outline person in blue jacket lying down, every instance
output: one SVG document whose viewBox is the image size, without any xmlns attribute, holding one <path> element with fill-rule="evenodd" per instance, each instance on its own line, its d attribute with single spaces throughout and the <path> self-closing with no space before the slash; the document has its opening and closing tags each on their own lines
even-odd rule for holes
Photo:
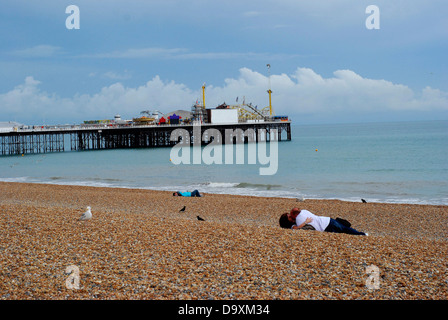
<svg viewBox="0 0 448 320">
<path fill-rule="evenodd" d="M 173 196 L 177 196 L 190 197 L 201 197 L 201 195 L 198 190 L 195 190 L 191 192 L 183 192 L 177 191 L 173 193 Z"/>
</svg>

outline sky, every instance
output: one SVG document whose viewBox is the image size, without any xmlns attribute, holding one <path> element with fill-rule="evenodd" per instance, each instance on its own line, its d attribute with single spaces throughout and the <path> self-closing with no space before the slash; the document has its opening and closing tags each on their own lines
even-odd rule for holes
<svg viewBox="0 0 448 320">
<path fill-rule="evenodd" d="M 448 2 L 444 0 L 256 0 L 69 0 L 0 0 L 0 121 L 16 121 L 27 125 L 80 123 L 85 120 L 112 119 L 118 113 L 124 120 L 140 116 L 142 110 L 156 110 L 166 113 L 176 110 L 189 110 L 196 101 L 202 101 L 202 84 L 206 85 L 205 107 L 213 108 L 224 102 L 231 105 L 244 101 L 263 108 L 269 105 L 267 90 L 272 89 L 272 104 L 275 115 L 288 115 L 295 124 L 350 123 L 387 121 L 448 120 Z M 79 19 L 66 9 L 72 4 L 79 9 Z M 375 5 L 378 10 L 365 12 L 369 5 Z M 79 28 L 71 27 L 79 20 Z"/>
</svg>

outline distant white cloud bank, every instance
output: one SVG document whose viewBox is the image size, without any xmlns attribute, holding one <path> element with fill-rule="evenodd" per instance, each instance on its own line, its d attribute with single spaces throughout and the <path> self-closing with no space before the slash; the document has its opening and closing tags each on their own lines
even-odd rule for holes
<svg viewBox="0 0 448 320">
<path fill-rule="evenodd" d="M 274 74 L 270 77 L 246 68 L 240 68 L 238 77 L 225 79 L 223 86 L 206 85 L 206 107 L 212 108 L 224 102 L 231 104 L 241 103 L 243 99 L 261 108 L 268 106 L 268 97 L 267 90 L 270 86 L 272 90 L 272 102 L 275 113 L 289 115 L 292 119 L 307 122 L 347 122 L 385 120 L 412 120 L 411 115 L 416 119 L 436 120 L 441 118 L 448 119 L 448 93 L 427 86 L 417 93 L 404 84 L 395 84 L 386 80 L 365 78 L 351 70 L 336 70 L 331 77 L 325 78 L 309 68 L 298 68 L 291 74 Z M 189 110 L 196 100 L 202 100 L 201 88 L 191 88 L 173 81 L 165 81 L 156 76 L 141 86 L 135 87 L 126 87 L 121 81 L 103 88 L 95 94 L 77 94 L 72 97 L 61 97 L 57 94 L 40 90 L 40 82 L 29 75 L 24 82 L 8 92 L 0 93 L 1 122 L 13 120 L 28 124 L 40 124 L 44 121 L 49 124 L 68 123 L 78 123 L 83 120 L 102 119 L 112 119 L 115 114 L 120 114 L 124 118 L 131 118 L 139 115 L 142 110 L 158 110 L 165 113 L 179 109 Z"/>
</svg>

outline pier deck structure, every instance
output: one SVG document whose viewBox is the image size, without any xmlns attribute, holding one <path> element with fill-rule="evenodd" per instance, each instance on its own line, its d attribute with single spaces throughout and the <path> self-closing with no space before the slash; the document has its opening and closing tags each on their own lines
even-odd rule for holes
<svg viewBox="0 0 448 320">
<path fill-rule="evenodd" d="M 163 125 L 113 126 L 98 125 L 92 126 L 79 125 L 69 126 L 41 126 L 30 129 L 18 129 L 7 132 L 0 132 L 0 156 L 71 151 L 94 150 L 128 148 L 140 148 L 171 147 L 179 143 L 182 138 L 171 139 L 173 131 L 177 129 L 183 129 L 183 132 L 188 132 L 191 139 L 187 142 L 192 145 L 199 140 L 192 139 L 199 127 L 201 131 L 200 145 L 205 145 L 213 141 L 217 143 L 241 143 L 267 141 L 291 141 L 290 121 L 266 121 L 264 122 L 252 122 L 225 124 L 212 124 L 208 123 L 198 124 Z M 212 129 L 219 135 L 208 136 Z M 230 131 L 231 137 L 230 141 L 224 138 Z M 217 140 L 217 136 L 223 137 Z"/>
</svg>

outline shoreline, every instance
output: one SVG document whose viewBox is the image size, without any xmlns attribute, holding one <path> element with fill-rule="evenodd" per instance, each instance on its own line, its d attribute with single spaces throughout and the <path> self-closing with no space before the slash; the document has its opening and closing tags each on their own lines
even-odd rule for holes
<svg viewBox="0 0 448 320">
<path fill-rule="evenodd" d="M 0 240 L 0 263 L 3 267 L 0 277 L 0 300 L 27 299 L 126 299 L 181 300 L 214 299 L 218 300 L 267 299 L 295 300 L 308 299 L 326 300 L 331 299 L 415 299 L 432 300 L 447 299 L 448 206 L 434 205 L 347 202 L 338 200 L 306 200 L 302 202 L 289 198 L 246 196 L 204 193 L 205 197 L 195 198 L 172 197 L 172 192 L 143 189 L 113 188 L 10 182 L 0 182 L 0 227 L 4 235 Z M 369 232 L 369 237 L 311 231 L 281 229 L 278 224 L 279 215 L 293 207 L 300 207 L 316 214 L 348 219 L 356 230 Z M 80 288 L 75 290 L 66 287 L 66 267 L 76 265 L 80 273 Z M 367 287 L 368 267 L 373 265 L 379 268 L 379 288 L 372 290 Z M 88 221 L 77 221 L 87 205 L 92 207 L 93 218 Z M 197 221 L 196 215 L 201 216 L 206 221 Z M 185 212 L 178 212 L 185 205 Z"/>
<path fill-rule="evenodd" d="M 14 181 L 0 180 L 0 183 L 13 183 L 30 184 L 47 185 L 72 186 L 102 188 L 120 189 L 141 190 L 158 191 L 173 192 L 179 190 L 169 189 L 164 190 L 158 189 L 153 189 L 149 187 L 124 186 L 110 185 L 81 184 L 79 183 L 67 183 L 43 182 L 40 181 L 36 182 Z M 387 204 L 421 205 L 436 206 L 448 206 L 448 204 L 440 203 L 435 203 L 427 202 L 427 200 L 420 200 L 419 199 L 420 203 L 412 202 L 406 202 L 406 200 L 384 201 L 378 201 L 369 199 L 368 203 Z M 220 192 L 204 192 L 198 189 L 201 193 L 208 194 L 222 195 L 235 196 L 241 196 L 261 198 L 295 199 L 299 199 L 295 196 L 284 196 L 284 197 L 277 195 L 267 196 L 269 195 L 260 195 L 247 193 L 243 194 L 239 194 Z M 307 200 L 334 201 L 339 201 L 352 203 L 356 203 L 361 201 L 361 197 L 359 200 L 352 200 L 345 198 L 321 198 L 317 197 L 315 198 L 309 197 L 311 198 L 306 198 Z M 244 191 L 244 188 L 241 189 Z"/>
</svg>

